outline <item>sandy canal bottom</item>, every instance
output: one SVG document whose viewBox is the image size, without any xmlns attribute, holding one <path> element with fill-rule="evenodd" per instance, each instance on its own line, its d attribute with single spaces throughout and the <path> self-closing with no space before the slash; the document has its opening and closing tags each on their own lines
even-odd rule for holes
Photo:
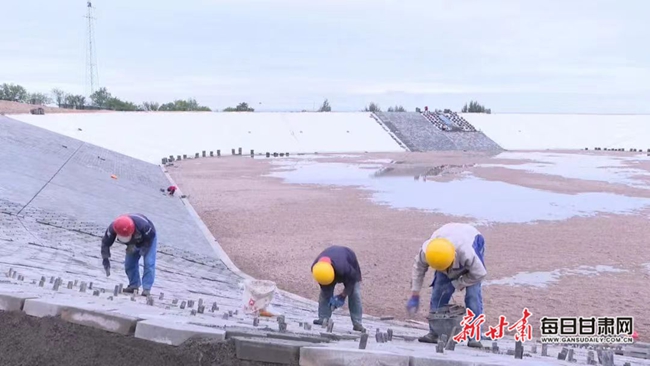
<svg viewBox="0 0 650 366">
<path fill-rule="evenodd" d="M 648 310 L 650 263 L 647 242 L 650 232 L 647 221 L 650 203 L 650 157 L 628 153 L 615 153 L 546 151 L 542 152 L 506 152 L 494 157 L 475 153 L 409 153 L 310 155 L 281 158 L 211 158 L 183 161 L 168 169 L 227 253 L 242 270 L 255 277 L 276 281 L 281 288 L 317 300 L 318 287 L 310 276 L 309 266 L 320 251 L 330 244 L 347 245 L 357 252 L 363 273 L 363 311 L 373 315 L 392 315 L 403 320 L 410 287 L 411 266 L 421 244 L 442 224 L 453 221 L 472 223 L 485 235 L 488 278 L 483 284 L 486 325 L 496 325 L 499 315 L 505 315 L 512 324 L 519 319 L 525 306 L 530 310 L 537 332 L 541 316 L 635 316 L 635 327 L 643 337 L 650 332 L 650 321 L 642 317 Z M 425 321 L 431 288 L 424 288 L 417 320 Z M 462 304 L 464 293 L 455 293 L 452 301 Z M 429 271 L 426 282 L 430 284 L 433 273 Z"/>
</svg>

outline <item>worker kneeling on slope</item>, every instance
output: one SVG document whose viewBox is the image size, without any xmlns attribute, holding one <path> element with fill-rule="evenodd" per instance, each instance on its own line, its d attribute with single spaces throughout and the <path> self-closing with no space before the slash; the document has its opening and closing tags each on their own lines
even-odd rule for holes
<svg viewBox="0 0 650 366">
<path fill-rule="evenodd" d="M 123 292 L 132 293 L 139 288 L 141 283 L 143 287 L 142 296 L 148 296 L 153 285 L 155 276 L 155 269 L 157 245 L 157 237 L 155 228 L 153 224 L 148 218 L 141 214 L 127 214 L 119 217 L 108 227 L 102 240 L 101 252 L 103 260 L 103 265 L 108 277 L 110 274 L 110 248 L 116 240 L 120 243 L 126 245 L 125 266 L 125 271 L 129 280 L 129 286 L 123 289 Z M 144 271 L 141 282 L 139 272 L 139 260 L 142 256 L 144 265 Z"/>
<path fill-rule="evenodd" d="M 455 290 L 465 290 L 465 304 L 477 317 L 483 313 L 483 305 L 481 287 L 481 282 L 487 274 L 484 262 L 484 239 L 481 233 L 471 225 L 458 223 L 450 223 L 441 227 L 433 233 L 430 239 L 424 242 L 418 254 L 415 258 L 412 273 L 412 294 L 407 304 L 407 310 L 412 314 L 416 313 L 419 307 L 419 295 L 425 275 L 430 266 L 435 270 L 434 277 L 431 285 L 432 291 L 430 303 L 430 311 L 434 311 L 448 304 Z M 419 338 L 419 342 L 432 343 L 437 343 L 438 336 L 430 326 L 430 333 Z M 473 339 L 468 341 L 468 347 L 483 347 L 480 342 Z"/>
<path fill-rule="evenodd" d="M 350 315 L 353 325 L 353 330 L 362 332 L 366 330 L 362 325 L 361 282 L 362 278 L 359 264 L 355 253 L 349 248 L 341 246 L 332 246 L 327 248 L 319 255 L 312 265 L 311 269 L 313 277 L 319 284 L 321 288 L 319 299 L 318 315 L 320 319 L 314 320 L 314 324 L 321 325 L 325 319 L 331 318 L 332 310 L 343 306 L 347 297 L 349 300 L 349 307 Z M 334 296 L 335 287 L 337 283 L 344 283 L 344 289 L 341 294 Z"/>
</svg>

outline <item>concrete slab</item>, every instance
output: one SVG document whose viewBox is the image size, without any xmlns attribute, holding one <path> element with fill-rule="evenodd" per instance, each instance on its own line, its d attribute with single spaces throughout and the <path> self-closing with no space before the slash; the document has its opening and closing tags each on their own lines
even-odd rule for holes
<svg viewBox="0 0 650 366">
<path fill-rule="evenodd" d="M 267 335 L 268 338 L 273 338 L 278 339 L 298 341 L 314 343 L 328 343 L 331 341 L 326 338 L 316 336 L 304 334 L 286 333 L 279 333 L 269 332 Z"/>
<path fill-rule="evenodd" d="M 61 317 L 62 319 L 72 323 L 88 326 L 124 335 L 130 335 L 134 334 L 137 322 L 141 319 L 125 315 L 114 313 L 94 311 L 69 307 L 61 310 Z"/>
<path fill-rule="evenodd" d="M 236 327 L 230 328 L 230 327 L 226 329 L 226 339 L 231 339 L 236 337 L 255 338 L 268 338 L 269 331 L 262 330 L 250 329 Z"/>
<path fill-rule="evenodd" d="M 17 294 L 4 294 L 0 293 L 0 310 L 5 311 L 22 311 L 24 304 L 25 300 L 28 299 L 36 298 L 36 296 L 25 295 Z"/>
<path fill-rule="evenodd" d="M 177 346 L 192 338 L 207 338 L 220 341 L 225 340 L 226 332 L 220 329 L 197 326 L 197 325 L 177 323 L 170 323 L 169 321 L 155 320 L 145 320 L 137 323 L 135 331 L 135 337 L 161 343 Z"/>
<path fill-rule="evenodd" d="M 407 355 L 400 355 L 387 352 L 328 347 L 327 348 L 319 347 L 303 347 L 300 351 L 300 366 L 342 366 L 346 365 L 365 366 L 383 366 L 387 365 L 396 366 L 410 366 L 410 357 Z"/>
<path fill-rule="evenodd" d="M 27 314 L 31 316 L 37 317 L 56 316 L 60 316 L 62 311 L 68 306 L 43 299 L 26 299 L 24 302 L 23 311 Z"/>
<path fill-rule="evenodd" d="M 313 347 L 314 343 L 292 341 L 267 338 L 252 338 L 234 337 L 237 358 L 244 360 L 266 362 L 293 365 L 298 365 L 302 347 Z"/>
<path fill-rule="evenodd" d="M 460 357 L 455 357 L 451 353 L 447 354 L 441 354 L 437 357 L 435 353 L 429 357 L 419 357 L 413 356 L 411 357 L 410 366 L 506 366 L 511 365 L 516 362 L 517 365 L 533 365 L 537 366 L 550 365 L 557 365 L 557 363 L 552 363 L 542 362 L 538 359 L 529 359 L 515 360 L 514 357 L 504 357 L 485 355 L 463 355 Z"/>
</svg>

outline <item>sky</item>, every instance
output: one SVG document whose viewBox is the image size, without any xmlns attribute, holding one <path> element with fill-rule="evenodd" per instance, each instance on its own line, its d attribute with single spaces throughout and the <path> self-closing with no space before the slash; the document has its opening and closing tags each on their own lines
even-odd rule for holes
<svg viewBox="0 0 650 366">
<path fill-rule="evenodd" d="M 136 103 L 191 98 L 216 110 L 246 102 L 259 111 L 312 110 L 328 99 L 334 111 L 359 111 L 372 101 L 384 108 L 399 104 L 412 111 L 417 107 L 460 109 L 469 100 L 476 100 L 496 113 L 650 113 L 650 1 L 646 0 L 288 0 L 186 0 L 182 1 L 122 0 L 95 0 L 95 44 L 99 86 L 105 86 L 113 95 Z M 31 91 L 47 92 L 56 87 L 77 94 L 88 94 L 86 58 L 87 40 L 86 0 L 0 0 L 0 83 L 19 83 Z"/>
</svg>

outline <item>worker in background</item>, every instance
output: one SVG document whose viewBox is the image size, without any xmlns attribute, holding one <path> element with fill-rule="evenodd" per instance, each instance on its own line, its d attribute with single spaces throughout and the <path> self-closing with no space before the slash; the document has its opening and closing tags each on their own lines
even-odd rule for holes
<svg viewBox="0 0 650 366">
<path fill-rule="evenodd" d="M 177 187 L 173 185 L 167 188 L 167 193 L 168 191 L 169 196 L 174 196 L 174 194 L 177 189 Z"/>
<path fill-rule="evenodd" d="M 349 300 L 349 309 L 354 331 L 364 332 L 365 328 L 362 325 L 361 281 L 362 279 L 360 267 L 355 253 L 349 248 L 341 246 L 330 246 L 320 253 L 317 258 L 313 263 L 311 269 L 313 277 L 319 284 L 321 288 L 319 299 L 318 318 L 313 323 L 319 325 L 323 324 L 324 319 L 331 319 L 332 311 L 343 306 L 347 297 Z M 345 289 L 339 294 L 335 296 L 334 291 L 337 283 L 342 283 Z"/>
<path fill-rule="evenodd" d="M 410 314 L 415 314 L 419 307 L 419 295 L 428 267 L 435 269 L 430 304 L 430 311 L 434 311 L 449 304 L 453 292 L 465 290 L 465 304 L 477 317 L 483 313 L 483 305 L 481 287 L 481 283 L 488 273 L 484 263 L 484 239 L 481 233 L 471 225 L 458 223 L 447 223 L 434 232 L 429 240 L 425 241 L 414 260 L 412 275 L 412 293 L 407 305 L 407 309 Z M 419 342 L 432 343 L 437 343 L 439 335 L 430 328 L 429 334 L 419 338 Z M 481 342 L 471 338 L 467 345 L 471 347 L 482 347 Z"/>
<path fill-rule="evenodd" d="M 127 214 L 119 217 L 108 227 L 102 240 L 101 253 L 103 260 L 103 265 L 107 276 L 110 276 L 110 248 L 116 240 L 120 243 L 126 245 L 125 266 L 125 271 L 129 280 L 129 284 L 122 292 L 131 293 L 140 288 L 141 283 L 143 287 L 142 296 L 148 296 L 153 285 L 155 277 L 155 271 L 157 244 L 157 235 L 154 225 L 148 218 L 141 214 Z M 141 282 L 139 272 L 139 259 L 143 258 L 144 270 Z"/>
</svg>

